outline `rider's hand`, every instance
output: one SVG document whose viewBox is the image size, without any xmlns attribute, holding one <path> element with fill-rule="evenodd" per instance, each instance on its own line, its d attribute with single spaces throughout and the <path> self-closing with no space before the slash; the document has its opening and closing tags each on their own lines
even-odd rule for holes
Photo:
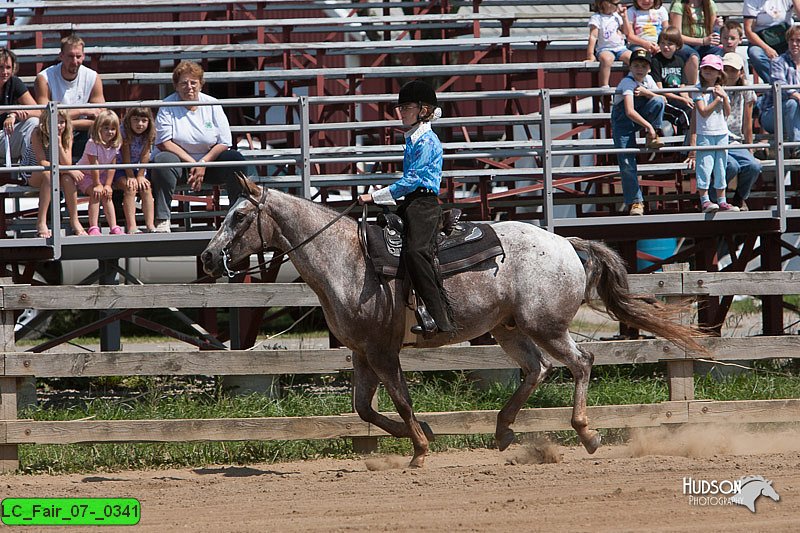
<svg viewBox="0 0 800 533">
<path fill-rule="evenodd" d="M 372 203 L 373 201 L 372 195 L 368 193 L 360 195 L 359 194 L 358 201 L 359 205 L 362 205 Z"/>
</svg>

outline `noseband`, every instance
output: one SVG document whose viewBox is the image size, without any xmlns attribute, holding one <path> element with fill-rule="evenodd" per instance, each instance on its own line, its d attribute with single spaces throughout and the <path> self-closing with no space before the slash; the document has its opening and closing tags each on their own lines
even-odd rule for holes
<svg viewBox="0 0 800 533">
<path fill-rule="evenodd" d="M 225 274 L 230 278 L 234 277 L 241 274 L 247 274 L 255 272 L 259 270 L 264 266 L 272 266 L 273 263 L 281 264 L 289 260 L 288 254 L 293 251 L 298 249 L 308 243 L 349 213 L 359 203 L 356 201 L 351 204 L 341 213 L 312 235 L 288 250 L 272 257 L 269 261 L 263 261 L 252 267 L 242 270 L 232 270 L 230 266 L 231 260 L 229 245 L 224 247 L 220 252 L 222 257 Z M 261 220 L 261 216 L 266 206 L 267 196 L 267 190 L 264 186 L 259 202 L 255 200 L 252 195 L 243 193 L 242 196 L 248 201 L 255 206 L 257 213 L 256 223 L 261 244 L 261 253 L 265 252 L 268 246 L 263 236 L 263 232 Z"/>
<path fill-rule="evenodd" d="M 257 203 L 251 194 L 246 194 L 243 192 L 241 196 L 255 206 L 257 214 L 256 222 L 261 244 L 261 252 L 266 252 L 267 245 L 263 237 L 263 233 L 261 221 L 261 217 L 263 209 L 266 205 L 267 189 L 263 187 L 261 197 Z M 245 274 L 255 271 L 268 262 L 263 262 L 252 268 L 243 270 L 232 270 L 230 266 L 231 259 L 229 245 L 224 247 L 220 252 L 222 257 L 224 270 L 229 279 L 241 274 Z"/>
</svg>

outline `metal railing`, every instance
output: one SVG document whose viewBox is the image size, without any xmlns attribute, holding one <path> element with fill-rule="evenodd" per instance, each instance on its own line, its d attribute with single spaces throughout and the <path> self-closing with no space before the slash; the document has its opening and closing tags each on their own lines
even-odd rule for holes
<svg viewBox="0 0 800 533">
<path fill-rule="evenodd" d="M 445 93 L 440 95 L 440 103 L 454 103 L 476 100 L 527 101 L 529 107 L 540 111 L 513 115 L 444 117 L 434 125 L 453 129 L 518 126 L 525 128 L 526 138 L 506 148 L 499 141 L 496 148 L 485 142 L 445 143 L 445 161 L 475 158 L 538 156 L 541 166 L 446 171 L 445 176 L 462 175 L 465 181 L 486 177 L 503 181 L 528 180 L 541 183 L 541 226 L 551 231 L 561 224 L 580 223 L 580 219 L 556 218 L 554 208 L 556 193 L 554 178 L 577 170 L 557 162 L 558 157 L 609 155 L 642 152 L 637 148 L 613 148 L 602 144 L 610 138 L 599 137 L 595 146 L 577 147 L 575 141 L 555 139 L 554 124 L 594 122 L 599 128 L 606 124 L 608 113 L 594 113 L 588 118 L 581 113 L 565 112 L 553 104 L 554 99 L 577 99 L 614 95 L 614 89 L 541 89 L 543 90 Z M 287 187 L 286 180 L 305 197 L 310 199 L 314 185 L 324 180 L 328 186 L 340 179 L 347 186 L 370 186 L 376 182 L 389 183 L 399 175 L 392 172 L 364 173 L 328 175 L 316 172 L 316 165 L 328 163 L 385 161 L 402 162 L 402 147 L 398 145 L 316 147 L 311 136 L 323 131 L 365 132 L 400 128 L 400 121 L 385 119 L 386 107 L 396 100 L 394 95 L 349 95 L 341 96 L 224 99 L 208 102 L 193 102 L 193 105 L 221 105 L 225 107 L 284 107 L 296 118 L 297 124 L 254 125 L 253 131 L 261 133 L 292 132 L 297 140 L 296 146 L 274 150 L 262 148 L 246 159 L 248 164 L 261 166 L 280 165 L 296 168 L 297 180 L 263 179 L 263 184 Z M 51 217 L 53 235 L 46 243 L 53 248 L 55 258 L 59 258 L 64 238 L 61 234 L 61 219 L 57 201 L 60 197 L 59 173 L 68 170 L 82 170 L 174 167 L 185 168 L 200 166 L 196 163 L 169 163 L 86 165 L 59 165 L 56 146 L 50 145 L 51 166 L 0 168 L 0 173 L 50 170 L 53 202 Z M 783 140 L 783 113 L 775 113 L 775 131 L 768 145 L 775 155 L 775 207 L 770 210 L 736 214 L 720 213 L 715 216 L 769 217 L 778 219 L 781 231 L 787 229 L 786 190 L 782 176 L 797 163 L 787 162 L 785 150 L 800 147 L 800 142 L 788 142 Z M 310 108 L 331 104 L 348 105 L 358 109 L 359 117 L 369 108 L 370 120 L 332 123 L 312 123 Z M 160 99 L 96 104 L 68 105 L 49 102 L 51 132 L 57 130 L 58 109 L 97 108 L 119 109 L 137 106 L 149 107 L 182 106 L 185 102 L 165 102 Z M 726 91 L 754 90 L 758 92 L 771 91 L 777 109 L 781 106 L 783 89 L 800 87 L 774 85 L 726 87 Z M 732 147 L 741 148 L 761 148 L 765 144 L 741 144 L 712 147 L 701 147 L 678 144 L 660 149 L 664 153 Z M 699 212 L 651 216 L 674 220 L 701 220 L 709 217 Z M 44 106 L 0 106 L 0 111 L 19 109 L 43 109 Z M 240 166 L 240 162 L 209 162 L 201 166 Z M 691 88 L 657 90 L 658 93 L 691 92 Z M 592 217 L 584 223 L 599 224 L 612 222 Z M 613 173 L 616 166 L 596 167 Z M 236 127 L 240 133 L 248 128 Z"/>
</svg>

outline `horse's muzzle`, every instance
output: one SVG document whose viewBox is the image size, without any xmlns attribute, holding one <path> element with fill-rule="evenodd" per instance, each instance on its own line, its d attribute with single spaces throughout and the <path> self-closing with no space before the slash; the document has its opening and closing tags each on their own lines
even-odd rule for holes
<svg viewBox="0 0 800 533">
<path fill-rule="evenodd" d="M 215 254 L 207 248 L 201 254 L 200 258 L 205 272 L 211 276 L 218 277 L 222 275 L 222 254 Z"/>
</svg>

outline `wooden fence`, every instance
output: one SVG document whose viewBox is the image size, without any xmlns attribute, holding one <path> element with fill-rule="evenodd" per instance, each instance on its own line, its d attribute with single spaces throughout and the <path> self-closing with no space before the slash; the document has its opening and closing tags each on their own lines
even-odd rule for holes
<svg viewBox="0 0 800 533">
<path fill-rule="evenodd" d="M 351 352 L 344 349 L 261 351 L 180 351 L 158 352 L 33 353 L 16 351 L 14 341 L 14 311 L 26 308 L 45 310 L 78 309 L 112 310 L 175 307 L 218 307 L 222 290 L 228 307 L 318 306 L 315 294 L 304 284 L 190 285 L 102 286 L 48 286 L 0 285 L 0 330 L 3 352 L 0 356 L 0 471 L 18 469 L 18 444 L 59 444 L 87 442 L 277 440 L 379 437 L 386 434 L 352 414 L 329 416 L 186 420 L 128 420 L 34 421 L 17 419 L 18 386 L 23 378 L 38 377 L 165 375 L 325 374 L 352 370 Z M 692 359 L 696 356 L 662 339 L 588 342 L 581 344 L 594 353 L 598 365 L 667 362 L 671 400 L 656 404 L 589 407 L 592 428 L 643 427 L 677 423 L 764 422 L 800 421 L 800 399 L 719 402 L 694 399 Z M 672 297 L 722 296 L 732 294 L 775 295 L 800 293 L 800 272 L 725 273 L 669 272 L 630 276 L 633 292 Z M 402 365 L 407 372 L 461 369 L 499 369 L 516 367 L 496 345 L 403 350 Z M 716 359 L 730 360 L 800 357 L 800 336 L 760 336 L 744 338 L 706 338 L 702 340 Z M 494 432 L 496 410 L 419 414 L 437 434 L 474 434 Z M 569 430 L 570 408 L 523 409 L 513 428 L 519 432 Z"/>
</svg>

